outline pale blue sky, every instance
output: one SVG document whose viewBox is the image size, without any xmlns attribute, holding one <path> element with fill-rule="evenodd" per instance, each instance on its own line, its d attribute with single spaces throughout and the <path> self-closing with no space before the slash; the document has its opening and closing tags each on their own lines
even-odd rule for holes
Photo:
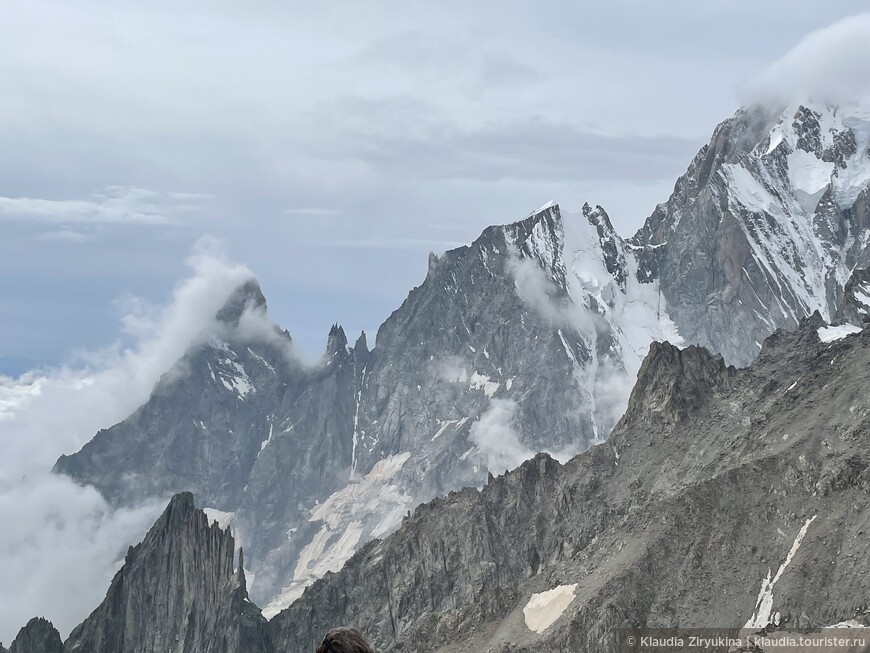
<svg viewBox="0 0 870 653">
<path fill-rule="evenodd" d="M 425 276 L 427 253 L 472 240 L 486 225 L 517 220 L 550 199 L 574 211 L 585 201 L 603 204 L 622 233 L 631 233 L 668 191 L 717 123 L 735 111 L 746 83 L 810 32 L 863 9 L 863 2 L 797 3 L 791 1 L 547 2 L 381 2 L 347 3 L 156 1 L 142 5 L 96 0 L 3 0 L 0 11 L 0 374 L 17 374 L 32 366 L 59 363 L 79 347 L 107 345 L 119 334 L 117 299 L 131 293 L 162 303 L 184 273 L 183 260 L 198 237 L 207 233 L 226 240 L 230 255 L 257 272 L 276 321 L 288 328 L 309 356 L 321 350 L 331 323 L 342 322 L 352 339 L 361 328 L 373 331 Z"/>
</svg>

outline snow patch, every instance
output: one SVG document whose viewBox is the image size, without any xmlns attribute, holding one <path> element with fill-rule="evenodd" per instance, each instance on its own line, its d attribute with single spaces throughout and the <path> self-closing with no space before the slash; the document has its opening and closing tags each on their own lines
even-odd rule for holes
<svg viewBox="0 0 870 653">
<path fill-rule="evenodd" d="M 291 581 L 263 611 L 264 616 L 270 618 L 288 606 L 301 596 L 306 587 L 329 572 L 337 572 L 362 544 L 373 538 L 383 537 L 398 527 L 404 515 L 414 504 L 414 499 L 397 485 L 391 482 L 411 456 L 409 451 L 380 460 L 359 482 L 351 482 L 311 509 L 309 521 L 321 523 L 321 527 L 300 553 Z"/>
<path fill-rule="evenodd" d="M 221 362 L 221 368 L 218 372 L 221 383 L 229 390 L 237 393 L 241 400 L 254 391 L 254 387 L 243 366 L 239 362 L 225 357 Z"/>
<path fill-rule="evenodd" d="M 261 444 L 260 450 L 257 454 L 257 458 L 271 441 L 273 437 L 274 424 L 270 420 L 269 428 L 269 432 L 268 436 Z"/>
<path fill-rule="evenodd" d="M 439 420 L 439 430 L 432 436 L 431 440 L 434 441 L 446 431 L 446 429 L 452 426 L 454 431 L 458 430 L 468 419 L 468 417 L 464 417 L 458 420 Z"/>
<path fill-rule="evenodd" d="M 492 397 L 500 387 L 500 384 L 491 380 L 488 376 L 475 372 L 470 376 L 470 387 L 474 389 L 482 389 L 487 397 Z"/>
<path fill-rule="evenodd" d="M 783 132 L 781 126 L 777 126 L 771 133 L 769 137 L 769 145 L 765 154 L 768 155 L 772 153 L 776 148 L 783 140 Z"/>
<path fill-rule="evenodd" d="M 548 591 L 532 595 L 523 610 L 526 625 L 531 631 L 541 634 L 557 620 L 574 600 L 577 583 L 569 585 L 560 585 Z"/>
<path fill-rule="evenodd" d="M 761 589 L 758 596 L 754 613 L 743 627 L 746 629 L 759 629 L 764 628 L 770 624 L 778 625 L 778 621 L 773 614 L 773 603 L 774 599 L 773 592 L 774 587 L 792 561 L 804 538 L 810 525 L 816 520 L 817 514 L 806 521 L 797 535 L 785 560 L 780 566 L 775 576 L 771 579 L 771 573 L 769 569 L 767 576 L 762 582 Z"/>
<path fill-rule="evenodd" d="M 814 154 L 798 148 L 787 156 L 788 174 L 791 185 L 796 198 L 803 208 L 810 214 L 815 211 L 819 201 L 830 185 L 835 166 L 833 162 L 822 161 Z"/>
<path fill-rule="evenodd" d="M 556 201 L 550 200 L 544 204 L 531 214 L 529 215 L 535 215 L 544 211 L 552 208 L 556 206 Z"/>
<path fill-rule="evenodd" d="M 855 291 L 853 294 L 854 298 L 860 303 L 866 307 L 870 309 L 870 295 L 865 291 Z"/>
<path fill-rule="evenodd" d="M 833 342 L 855 333 L 861 332 L 863 328 L 850 324 L 843 324 L 845 325 L 820 327 L 817 332 L 821 341 L 827 343 Z"/>
</svg>

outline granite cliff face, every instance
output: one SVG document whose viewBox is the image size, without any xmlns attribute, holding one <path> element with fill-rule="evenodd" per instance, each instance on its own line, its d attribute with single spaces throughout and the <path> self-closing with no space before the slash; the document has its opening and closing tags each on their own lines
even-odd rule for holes
<svg viewBox="0 0 870 653">
<path fill-rule="evenodd" d="M 192 494 L 184 493 L 175 496 L 142 542 L 128 551 L 124 565 L 112 581 L 105 600 L 67 639 L 63 650 L 68 653 L 124 653 L 165 651 L 199 653 L 205 651 L 220 653 L 271 653 L 273 649 L 265 620 L 257 607 L 248 600 L 241 551 L 238 570 L 233 567 L 235 549 L 233 537 L 214 523 L 210 525 L 205 514 L 195 508 Z"/>
<path fill-rule="evenodd" d="M 104 601 L 70 634 L 65 643 L 51 623 L 41 618 L 34 618 L 20 630 L 9 653 L 153 653 L 169 651 L 173 653 L 275 653 L 266 620 L 247 596 L 243 552 L 239 550 L 238 567 L 234 568 L 235 544 L 232 535 L 194 506 L 193 496 L 188 492 L 175 496 L 140 544 L 130 547 L 123 565 L 112 581 Z"/>
<path fill-rule="evenodd" d="M 63 645 L 60 635 L 51 622 L 41 617 L 34 617 L 25 626 L 21 628 L 8 651 L 0 643 L 0 653 L 63 653 Z"/>
<path fill-rule="evenodd" d="M 720 125 L 671 194 L 631 240 L 618 236 L 603 208 L 587 206 L 572 215 L 551 202 L 516 223 L 488 228 L 471 244 L 430 258 L 426 279 L 381 326 L 371 351 L 363 333 L 352 347 L 338 324 L 331 329 L 322 360 L 306 367 L 294 357 L 290 336 L 270 323 L 257 282 L 241 286 L 216 317 L 216 330 L 188 352 L 157 386 L 148 402 L 128 419 L 100 433 L 79 452 L 59 459 L 55 470 L 96 486 L 115 505 L 188 490 L 236 533 L 248 552 L 252 594 L 270 616 L 294 602 L 314 580 L 338 569 L 361 546 L 394 530 L 407 512 L 420 503 L 467 486 L 482 487 L 491 474 L 499 474 L 544 450 L 561 461 L 604 441 L 628 404 L 628 395 L 651 343 L 703 346 L 719 354 L 699 374 L 730 364 L 745 365 L 757 355 L 761 342 L 777 328 L 795 328 L 799 320 L 818 312 L 820 319 L 853 324 L 821 335 L 827 339 L 857 328 L 855 318 L 865 287 L 859 272 L 848 286 L 853 267 L 868 264 L 870 237 L 868 206 L 870 122 L 851 111 L 799 106 L 779 112 L 741 111 Z M 675 387 L 656 386 L 660 413 L 679 424 L 700 390 L 699 379 L 674 379 Z M 674 358 L 691 366 L 705 355 L 691 346 Z"/>
<path fill-rule="evenodd" d="M 369 543 L 337 573 L 317 581 L 301 598 L 269 623 L 278 649 L 305 652 L 333 623 L 353 624 L 363 629 L 382 651 L 617 651 L 616 630 L 627 627 L 728 627 L 758 630 L 773 623 L 792 628 L 816 628 L 849 620 L 866 623 L 868 586 L 866 525 L 870 516 L 870 463 L 865 445 L 870 434 L 870 401 L 866 392 L 870 359 L 870 329 L 826 343 L 819 340 L 820 318 L 806 320 L 795 333 L 779 332 L 767 340 L 752 367 L 737 370 L 703 349 L 652 345 L 625 414 L 608 441 L 562 465 L 543 453 L 477 491 L 471 487 L 419 507 L 389 539 Z"/>
<path fill-rule="evenodd" d="M 777 328 L 795 328 L 799 320 L 817 311 L 829 322 L 842 301 L 843 289 L 854 266 L 866 266 L 870 257 L 870 213 L 867 188 L 870 181 L 870 117 L 863 110 L 847 107 L 837 108 L 796 105 L 775 113 L 765 109 L 742 110 L 717 127 L 709 144 L 700 150 L 666 203 L 659 205 L 631 242 L 655 250 L 655 256 L 645 259 L 648 274 L 659 277 L 670 315 L 687 343 L 699 344 L 724 355 L 728 362 L 745 366 L 755 357 L 763 339 Z"/>
</svg>

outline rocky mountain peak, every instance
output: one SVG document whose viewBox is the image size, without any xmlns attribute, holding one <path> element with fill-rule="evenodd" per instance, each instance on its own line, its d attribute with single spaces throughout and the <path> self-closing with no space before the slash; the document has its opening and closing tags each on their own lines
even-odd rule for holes
<svg viewBox="0 0 870 653">
<path fill-rule="evenodd" d="M 193 494 L 186 492 L 175 495 L 142 542 L 128 551 L 124 565 L 112 581 L 105 600 L 70 636 L 65 645 L 67 652 L 86 653 L 121 651 L 135 653 L 168 650 L 190 653 L 197 651 L 271 653 L 272 649 L 265 622 L 258 609 L 247 598 L 241 554 L 239 572 L 233 572 L 234 537 L 215 522 L 211 524 L 204 512 L 195 507 Z"/>
<path fill-rule="evenodd" d="M 735 368 L 726 365 L 722 356 L 713 354 L 703 347 L 691 346 L 681 349 L 667 342 L 653 342 L 642 364 L 623 420 L 633 422 L 644 420 L 660 420 L 672 425 L 684 421 L 704 400 L 712 387 L 727 387 L 736 372 Z"/>
<path fill-rule="evenodd" d="M 365 331 L 363 329 L 360 334 L 355 343 L 354 348 L 355 353 L 360 354 L 365 354 L 369 353 L 369 349 L 367 343 L 367 336 Z"/>
<path fill-rule="evenodd" d="M 330 358 L 336 355 L 336 354 L 346 352 L 347 346 L 347 338 L 342 326 L 338 324 L 334 324 L 330 329 L 327 340 L 326 357 Z"/>
<path fill-rule="evenodd" d="M 623 290 L 625 290 L 627 269 L 626 259 L 622 251 L 622 240 L 616 232 L 606 211 L 598 204 L 594 209 L 586 202 L 582 208 L 582 214 L 586 219 L 596 230 L 607 270 Z"/>
<path fill-rule="evenodd" d="M 795 112 L 792 122 L 792 127 L 797 138 L 797 140 L 795 144 L 796 148 L 809 152 L 817 153 L 821 151 L 822 147 L 822 129 L 819 120 L 823 115 L 801 104 Z"/>
<path fill-rule="evenodd" d="M 257 280 L 252 278 L 237 287 L 231 294 L 224 305 L 216 315 L 217 320 L 231 326 L 237 326 L 240 318 L 245 310 L 255 309 L 267 311 L 267 303 Z"/>
<path fill-rule="evenodd" d="M 763 362 L 780 361 L 800 358 L 808 347 L 812 347 L 819 342 L 818 330 L 826 326 L 827 322 L 818 311 L 814 311 L 811 315 L 801 320 L 796 329 L 778 329 L 765 340 L 756 360 Z"/>
<path fill-rule="evenodd" d="M 8 652 L 9 653 L 63 653 L 64 649 L 60 635 L 51 622 L 41 617 L 34 617 L 23 627 L 19 631 Z M 6 649 L 0 643 L 0 652 L 6 653 Z"/>
</svg>

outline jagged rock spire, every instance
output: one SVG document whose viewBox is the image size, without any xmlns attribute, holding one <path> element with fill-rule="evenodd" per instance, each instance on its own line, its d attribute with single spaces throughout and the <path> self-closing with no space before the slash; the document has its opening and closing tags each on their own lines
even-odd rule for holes
<svg viewBox="0 0 870 653">
<path fill-rule="evenodd" d="M 342 326 L 336 323 L 331 328 L 328 335 L 326 355 L 327 357 L 331 357 L 338 353 L 346 350 L 347 342 L 347 338 Z"/>
<path fill-rule="evenodd" d="M 210 524 L 204 512 L 196 508 L 192 493 L 182 493 L 174 496 L 165 510 L 140 544 L 129 549 L 123 566 L 112 581 L 105 600 L 86 620 L 73 631 L 66 643 L 67 650 L 94 653 L 108 653 L 122 650 L 128 653 L 143 653 L 160 650 L 199 651 L 269 653 L 273 652 L 264 617 L 247 598 L 243 571 L 233 574 L 234 541 L 232 535 L 215 523 Z M 240 568 L 243 563 L 243 555 L 240 551 Z"/>
<path fill-rule="evenodd" d="M 355 353 L 360 354 L 365 354 L 369 353 L 369 349 L 367 343 L 367 337 L 365 331 L 363 330 L 358 338 L 355 343 L 354 348 Z"/>
<path fill-rule="evenodd" d="M 239 547 L 239 553 L 238 566 L 236 571 L 236 575 L 238 580 L 239 588 L 246 592 L 247 590 L 246 579 L 244 565 L 244 552 L 243 547 Z"/>
<path fill-rule="evenodd" d="M 693 346 L 681 349 L 667 342 L 653 342 L 638 374 L 638 378 L 630 397 L 624 420 L 635 421 L 647 419 L 660 420 L 667 424 L 676 424 L 684 420 L 706 399 L 711 388 L 728 383 L 735 373 L 735 368 L 726 365 L 722 356 L 713 354 L 703 347 Z"/>
<path fill-rule="evenodd" d="M 34 617 L 23 627 L 19 631 L 9 650 L 9 653 L 63 653 L 64 647 L 59 633 L 50 621 L 41 617 Z M 1 644 L 0 651 L 6 651 Z"/>
</svg>

